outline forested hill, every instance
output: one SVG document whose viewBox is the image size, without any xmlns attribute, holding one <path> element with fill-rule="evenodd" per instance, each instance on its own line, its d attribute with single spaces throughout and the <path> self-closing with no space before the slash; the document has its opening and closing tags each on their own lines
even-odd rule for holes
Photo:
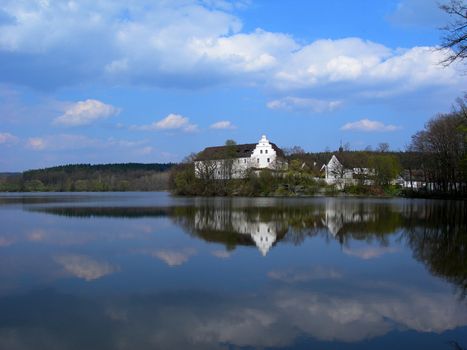
<svg viewBox="0 0 467 350">
<path fill-rule="evenodd" d="M 80 164 L 66 165 L 34 170 L 28 170 L 21 174 L 16 174 L 0 177 L 0 191 L 147 191 L 164 190 L 168 189 L 169 170 L 175 164 L 167 163 L 154 163 L 150 164 L 136 163 L 125 163 L 123 164 L 99 164 L 95 165 L 87 164 Z"/>
</svg>

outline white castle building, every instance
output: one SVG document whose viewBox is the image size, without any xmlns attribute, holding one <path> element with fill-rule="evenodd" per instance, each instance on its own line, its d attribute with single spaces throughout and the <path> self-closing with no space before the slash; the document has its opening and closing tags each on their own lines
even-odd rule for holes
<svg viewBox="0 0 467 350">
<path fill-rule="evenodd" d="M 227 179 L 244 178 L 250 169 L 255 170 L 264 169 L 279 170 L 284 169 L 287 165 L 284 153 L 279 147 L 269 141 L 264 134 L 258 143 L 209 147 L 200 152 L 195 160 L 195 173 L 198 178 Z"/>
</svg>

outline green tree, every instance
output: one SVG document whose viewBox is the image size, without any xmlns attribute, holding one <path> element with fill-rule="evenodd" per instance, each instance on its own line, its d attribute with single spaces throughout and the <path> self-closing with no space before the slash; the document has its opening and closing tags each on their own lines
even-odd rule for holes
<svg viewBox="0 0 467 350">
<path fill-rule="evenodd" d="M 401 171 L 400 163 L 396 156 L 390 155 L 380 154 L 382 155 L 375 155 L 370 159 L 371 168 L 374 169 L 374 180 L 376 185 L 385 186 L 390 185 L 391 181 L 396 178 Z"/>
<path fill-rule="evenodd" d="M 24 183 L 24 187 L 25 191 L 30 192 L 41 192 L 46 191 L 46 188 L 42 181 L 35 179 L 33 180 L 27 181 Z"/>
</svg>

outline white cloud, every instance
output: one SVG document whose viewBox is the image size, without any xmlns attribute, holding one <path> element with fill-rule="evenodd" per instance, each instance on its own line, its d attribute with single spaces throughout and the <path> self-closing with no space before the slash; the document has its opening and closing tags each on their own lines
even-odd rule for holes
<svg viewBox="0 0 467 350">
<path fill-rule="evenodd" d="M 26 147 L 35 150 L 53 150 L 51 151 L 63 150 L 80 149 L 92 147 L 97 147 L 100 145 L 100 141 L 96 139 L 90 138 L 86 136 L 81 135 L 65 134 L 60 134 L 58 135 L 49 135 L 41 137 L 35 137 L 29 138 L 26 144 Z"/>
<path fill-rule="evenodd" d="M 357 248 L 353 248 L 353 249 L 346 247 L 343 248 L 343 252 L 347 255 L 357 257 L 364 260 L 368 260 L 378 258 L 386 254 L 395 253 L 399 251 L 397 248 L 391 247 L 378 247 L 366 246 L 368 247 Z"/>
<path fill-rule="evenodd" d="M 251 32 L 242 32 L 242 22 L 232 11 L 239 3 L 219 0 L 179 0 L 154 2 L 149 0 L 134 2 L 116 0 L 105 4 L 95 1 L 67 2 L 49 2 L 46 7 L 27 0 L 3 0 L 3 12 L 15 20 L 15 25 L 7 24 L 0 27 L 0 47 L 23 59 L 12 58 L 8 65 L 8 71 L 0 69 L 1 80 L 46 88 L 73 85 L 90 81 L 115 84 L 132 84 L 165 87 L 193 88 L 225 83 L 259 87 L 282 92 L 287 96 L 298 91 L 310 93 L 326 90 L 331 102 L 358 96 L 375 98 L 411 92 L 426 87 L 450 88 L 457 93 L 467 79 L 456 72 L 456 65 L 445 68 L 438 64 L 446 54 L 429 47 L 413 47 L 405 48 L 389 47 L 359 38 L 328 39 L 302 43 L 290 35 L 258 29 Z M 81 119 L 64 118 L 66 125 L 81 125 Z M 45 70 L 50 74 L 50 79 L 36 79 Z M 417 3 L 423 0 L 404 0 Z M 83 19 L 88 25 L 82 27 Z M 327 108 L 318 106 L 318 110 Z"/>
<path fill-rule="evenodd" d="M 394 329 L 404 328 L 421 332 L 440 332 L 466 325 L 467 319 L 464 308 L 460 308 L 452 295 L 412 288 L 408 286 L 392 286 L 388 283 L 385 283 L 384 299 L 378 292 L 378 287 L 371 287 L 364 291 L 359 291 L 361 295 L 352 294 L 343 296 L 336 293 L 327 294 L 293 290 L 286 290 L 276 296 L 277 305 L 282 311 L 282 316 L 303 332 L 321 340 L 336 340 L 348 342 L 354 342 L 383 335 Z M 443 317 L 437 318 L 438 313 Z"/>
<path fill-rule="evenodd" d="M 107 118 L 115 115 L 119 113 L 119 109 L 94 99 L 88 99 L 88 100 L 76 102 L 71 105 L 65 110 L 64 114 L 58 117 L 54 121 L 54 123 L 66 126 L 77 126 L 90 124 L 98 120 Z"/>
<path fill-rule="evenodd" d="M 315 99 L 311 98 L 303 98 L 288 96 L 283 98 L 275 100 L 269 101 L 266 106 L 271 109 L 298 110 L 302 110 L 314 112 L 318 113 L 323 112 L 332 111 L 338 108 L 342 105 L 342 101 L 334 100 L 332 101 Z"/>
<path fill-rule="evenodd" d="M 285 34 L 268 32 L 258 29 L 252 33 L 246 34 L 245 33 L 233 35 L 229 37 L 220 37 L 216 39 L 209 38 L 205 39 L 198 39 L 191 42 L 190 48 L 199 56 L 224 65 L 229 70 L 236 72 L 256 72 L 268 70 L 278 66 L 286 55 L 299 47 L 299 46 L 291 37 Z"/>
<path fill-rule="evenodd" d="M 272 279 L 278 280 L 287 283 L 307 282 L 315 280 L 338 279 L 342 277 L 342 273 L 333 268 L 329 268 L 320 266 L 316 266 L 310 269 L 298 270 L 294 269 L 288 270 L 275 270 L 268 272 L 268 276 Z"/>
<path fill-rule="evenodd" d="M 29 138 L 26 145 L 27 147 L 32 149 L 35 150 L 41 150 L 45 149 L 46 145 L 46 141 L 42 138 L 38 137 L 32 137 L 34 138 Z"/>
<path fill-rule="evenodd" d="M 8 237 L 8 238 L 0 236 L 0 247 L 6 247 L 11 245 L 16 242 L 13 240 L 15 239 Z"/>
<path fill-rule="evenodd" d="M 15 143 L 18 141 L 18 138 L 15 136 L 7 132 L 3 133 L 0 132 L 0 145 L 2 144 L 6 144 L 6 145 L 10 144 Z"/>
<path fill-rule="evenodd" d="M 138 153 L 142 155 L 148 155 L 152 153 L 153 153 L 154 149 L 154 148 L 150 146 L 146 146 L 144 147 L 143 147 L 137 150 Z"/>
<path fill-rule="evenodd" d="M 159 121 L 154 123 L 154 128 L 159 129 L 179 129 L 184 127 L 189 124 L 189 119 L 180 115 L 176 114 L 169 114 L 167 117 Z"/>
<path fill-rule="evenodd" d="M 170 114 L 164 118 L 149 125 L 137 126 L 133 126 L 132 129 L 141 130 L 181 130 L 187 132 L 194 132 L 198 131 L 197 125 L 190 123 L 189 118 L 183 116 L 178 114 Z"/>
<path fill-rule="evenodd" d="M 211 129 L 225 129 L 229 130 L 236 129 L 236 126 L 231 123 L 230 121 L 224 120 L 225 121 L 221 121 L 214 123 L 211 125 L 210 126 Z"/>
<path fill-rule="evenodd" d="M 211 252 L 212 255 L 218 258 L 223 259 L 227 259 L 231 257 L 232 253 L 228 251 L 224 250 L 215 250 Z"/>
<path fill-rule="evenodd" d="M 118 267 L 114 266 L 109 263 L 101 261 L 97 261 L 89 257 L 80 255 L 71 255 L 56 256 L 55 261 L 61 265 L 62 265 L 65 270 L 70 273 L 76 277 L 83 279 L 87 281 L 92 281 L 103 277 L 111 274 L 119 270 Z"/>
<path fill-rule="evenodd" d="M 150 146 L 146 146 L 148 140 L 130 140 L 110 138 L 104 139 L 92 138 L 84 135 L 74 134 L 59 134 L 55 135 L 49 135 L 29 138 L 25 147 L 35 150 L 60 151 L 70 150 L 89 149 L 102 150 L 107 149 L 134 150 L 139 154 L 148 154 L 153 150 Z"/>
<path fill-rule="evenodd" d="M 430 47 L 415 47 L 408 49 L 391 49 L 380 44 L 356 38 L 348 38 L 335 40 L 318 40 L 291 54 L 289 58 L 275 74 L 271 84 L 281 90 L 297 89 L 302 90 L 313 88 L 319 89 L 326 88 L 330 96 L 344 96 L 342 95 L 375 97 L 386 95 L 396 95 L 406 92 L 415 91 L 421 87 L 432 86 L 460 86 L 463 80 L 453 66 L 447 69 L 439 65 L 445 54 Z"/>
<path fill-rule="evenodd" d="M 196 250 L 189 248 L 185 249 L 177 250 L 159 250 L 149 253 L 153 256 L 161 260 L 171 267 L 182 265 L 190 259 L 190 257 L 196 254 Z"/>
<path fill-rule="evenodd" d="M 383 123 L 378 121 L 374 121 L 367 119 L 362 119 L 355 122 L 351 122 L 347 123 L 341 127 L 341 130 L 348 131 L 353 131 L 374 132 L 391 132 L 400 129 L 400 127 L 390 124 L 386 125 Z"/>
</svg>

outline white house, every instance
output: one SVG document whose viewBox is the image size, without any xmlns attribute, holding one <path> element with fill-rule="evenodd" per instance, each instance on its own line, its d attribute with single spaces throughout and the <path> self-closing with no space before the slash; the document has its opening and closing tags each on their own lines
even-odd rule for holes
<svg viewBox="0 0 467 350">
<path fill-rule="evenodd" d="M 323 165 L 320 171 L 324 171 L 325 179 L 326 183 L 342 187 L 346 185 L 356 184 L 359 179 L 363 179 L 363 183 L 366 185 L 371 185 L 373 180 L 370 179 L 375 175 L 375 170 L 371 168 L 365 168 L 353 167 L 349 166 L 345 167 L 338 159 L 334 154 L 332 156 L 328 163 Z"/>
<path fill-rule="evenodd" d="M 279 170 L 287 166 L 287 163 L 283 151 L 273 143 L 270 142 L 264 134 L 258 143 L 209 147 L 200 152 L 194 162 L 196 176 L 200 178 L 225 179 L 243 178 L 247 175 L 249 168 L 254 170 L 267 168 L 275 170 Z"/>
</svg>

